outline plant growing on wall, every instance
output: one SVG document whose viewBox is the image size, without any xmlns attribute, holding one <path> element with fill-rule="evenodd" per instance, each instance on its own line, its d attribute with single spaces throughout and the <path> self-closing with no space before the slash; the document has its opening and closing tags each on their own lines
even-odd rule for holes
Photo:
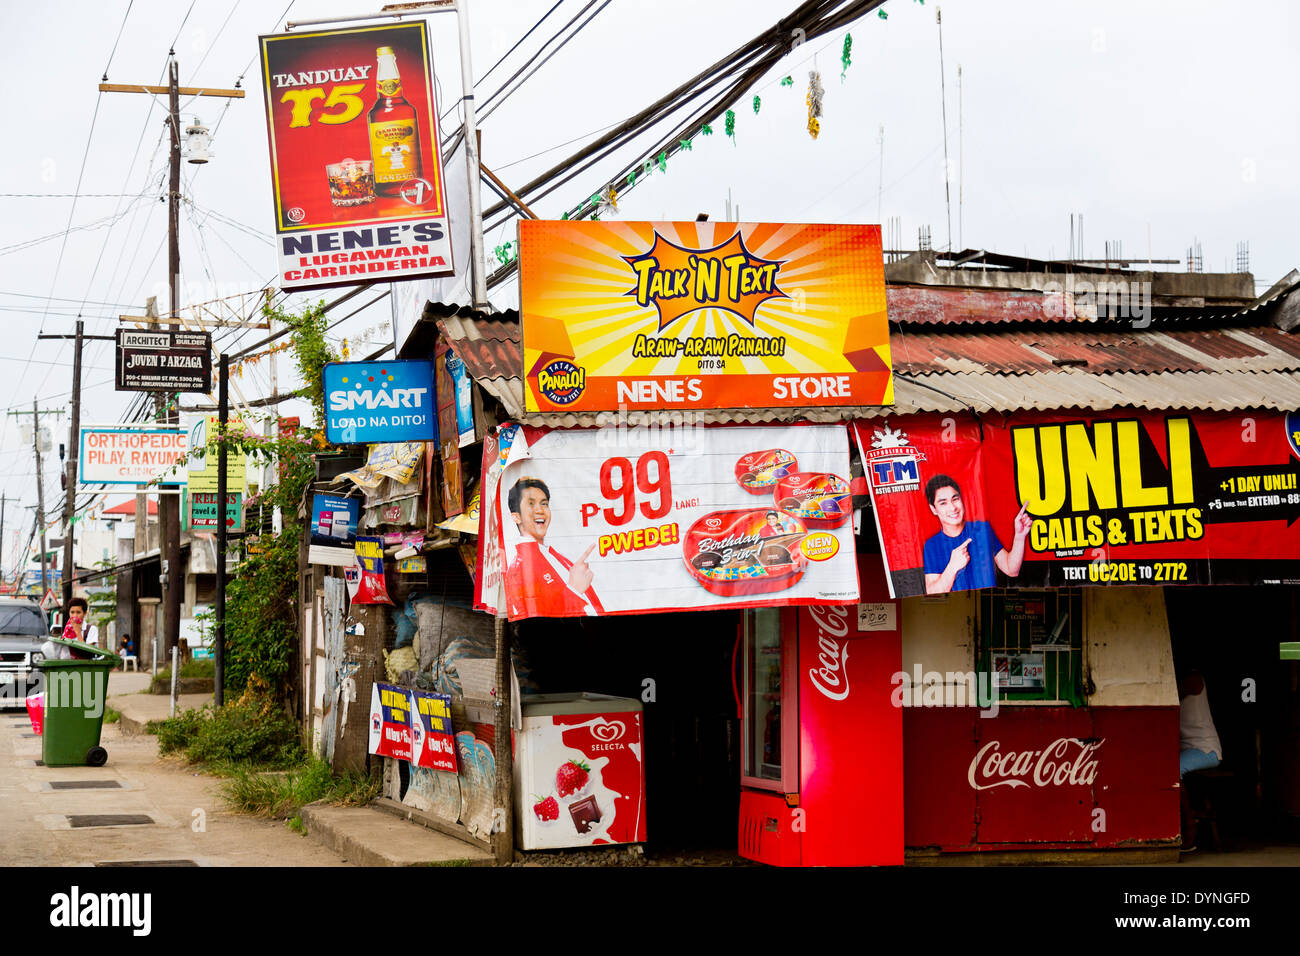
<svg viewBox="0 0 1300 956">
<path fill-rule="evenodd" d="M 279 511 L 281 532 L 260 535 L 257 551 L 240 562 L 226 588 L 224 683 L 227 691 L 237 695 L 252 683 L 265 683 L 277 699 L 287 696 L 291 679 L 292 651 L 297 641 L 297 566 L 299 543 L 306 530 L 298 510 L 305 488 L 314 477 L 313 450 L 323 447 L 324 402 L 322 365 L 338 358 L 326 341 L 324 310 L 316 305 L 297 315 L 273 308 L 264 310 L 269 319 L 288 325 L 295 366 L 305 385 L 304 396 L 313 404 L 317 427 L 300 429 L 293 435 L 268 437 L 256 433 L 260 424 L 249 413 L 219 429 L 213 447 L 225 445 L 228 454 L 245 453 L 252 463 L 265 464 L 274 461 L 278 480 L 259 495 L 260 502 Z"/>
</svg>

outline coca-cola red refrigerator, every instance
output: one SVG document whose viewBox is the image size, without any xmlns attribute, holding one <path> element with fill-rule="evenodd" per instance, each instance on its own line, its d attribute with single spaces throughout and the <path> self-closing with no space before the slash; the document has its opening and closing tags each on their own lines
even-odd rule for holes
<svg viewBox="0 0 1300 956">
<path fill-rule="evenodd" d="M 901 669 L 899 604 L 889 598 L 880 556 L 858 555 L 862 599 L 859 605 L 752 609 L 743 613 L 734 669 L 742 741 L 739 853 L 749 859 L 778 866 L 899 865 L 903 862 L 903 780 L 902 713 L 893 703 L 894 677 Z"/>
</svg>

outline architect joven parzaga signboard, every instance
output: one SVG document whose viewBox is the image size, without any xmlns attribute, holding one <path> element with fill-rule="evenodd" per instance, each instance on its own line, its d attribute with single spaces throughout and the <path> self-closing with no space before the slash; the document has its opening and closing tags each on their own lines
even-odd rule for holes
<svg viewBox="0 0 1300 956">
<path fill-rule="evenodd" d="M 205 331 L 157 330 L 145 331 L 118 329 L 116 333 L 116 367 L 115 388 L 119 391 L 172 391 L 206 393 L 211 392 L 211 334 Z"/>
<path fill-rule="evenodd" d="M 453 261 L 436 121 L 433 77 L 426 24 L 410 23 L 260 37 L 263 91 L 267 115 L 279 264 L 278 287 L 295 290 L 451 274 Z"/>
<path fill-rule="evenodd" d="M 520 285 L 526 408 L 533 412 L 880 405 L 894 402 L 879 225 L 848 224 L 555 221 L 527 220 L 520 222 Z"/>
</svg>

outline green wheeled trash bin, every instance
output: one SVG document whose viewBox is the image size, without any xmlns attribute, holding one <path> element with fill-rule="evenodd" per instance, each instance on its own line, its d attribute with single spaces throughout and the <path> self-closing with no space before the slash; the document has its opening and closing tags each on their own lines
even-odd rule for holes
<svg viewBox="0 0 1300 956">
<path fill-rule="evenodd" d="M 108 754 L 100 745 L 103 718 L 105 711 L 109 672 L 121 663 L 120 657 L 112 652 L 77 641 L 51 638 L 54 643 L 69 649 L 72 659 L 48 657 L 37 665 L 43 672 L 45 688 L 44 723 L 42 734 L 42 761 L 47 766 L 104 766 Z"/>
</svg>

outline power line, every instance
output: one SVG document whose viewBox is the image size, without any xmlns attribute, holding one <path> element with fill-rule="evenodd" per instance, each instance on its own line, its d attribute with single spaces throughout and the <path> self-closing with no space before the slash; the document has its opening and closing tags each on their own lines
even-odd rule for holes
<svg viewBox="0 0 1300 956">
<path fill-rule="evenodd" d="M 184 28 L 195 5 L 196 0 L 191 0 L 191 2 L 173 40 L 170 45 L 169 58 L 174 56 L 175 46 Z"/>
<path fill-rule="evenodd" d="M 559 0 L 498 60 L 498 61 L 472 85 L 475 90 L 483 82 L 534 32 L 540 27 L 545 20 L 561 6 L 564 0 Z M 457 106 L 453 105 L 446 110 L 439 119 L 440 123 L 457 110 Z M 542 44 L 544 50 L 546 44 Z"/>
<path fill-rule="evenodd" d="M 123 32 L 133 4 L 133 0 L 129 1 L 125 12 L 118 33 L 104 69 L 102 82 L 108 82 L 109 69 L 115 54 Z"/>
<path fill-rule="evenodd" d="M 63 238 L 65 247 L 68 235 L 74 232 L 93 231 L 111 225 L 125 216 L 131 207 L 139 203 L 142 199 L 137 199 L 126 209 L 116 214 L 104 217 L 76 226 L 69 225 L 63 230 L 6 246 L 0 247 L 0 255 L 6 255 L 26 250 L 53 240 Z M 63 249 L 59 251 L 61 257 Z"/>
<path fill-rule="evenodd" d="M 43 296 L 32 294 L 0 290 L 0 296 L 10 296 L 22 298 L 42 299 L 47 301 L 74 302 L 80 301 L 74 298 L 54 296 Z M 130 307 L 129 303 L 110 301 L 99 301 L 79 300 L 86 304 L 119 307 Z"/>
<path fill-rule="evenodd" d="M 484 101 L 483 111 L 478 117 L 484 120 L 502 104 L 556 54 L 584 29 L 613 1 L 605 0 L 598 9 L 562 41 L 543 59 L 533 67 L 526 77 L 512 89 L 503 93 L 510 84 L 532 65 L 532 59 L 518 70 L 500 87 Z M 534 59 L 595 4 L 597 0 L 590 1 L 567 23 L 548 40 L 535 55 Z"/>
<path fill-rule="evenodd" d="M 241 4 L 243 0 L 235 0 L 235 1 L 218 31 L 209 44 L 207 51 L 196 66 L 191 74 L 192 83 L 197 75 L 199 70 L 210 54 L 215 45 L 228 24 L 235 11 Z"/>
<path fill-rule="evenodd" d="M 53 198 L 61 199 L 70 198 L 122 198 L 139 197 L 146 194 L 118 193 L 0 193 L 0 198 L 38 198 L 42 199 Z"/>
<path fill-rule="evenodd" d="M 669 120 L 686 104 L 723 86 L 704 107 L 698 109 L 669 136 L 661 139 L 648 155 L 671 156 L 680 151 L 705 121 L 721 115 L 722 111 L 752 88 L 773 65 L 786 55 L 789 37 L 798 30 L 807 41 L 844 27 L 882 4 L 883 0 L 855 0 L 846 5 L 840 0 L 809 0 L 782 20 L 618 126 L 614 130 L 565 159 L 515 192 L 525 201 L 536 202 L 662 122 Z M 605 181 L 620 184 L 619 192 L 625 192 L 646 178 L 629 176 L 640 164 L 624 167 L 621 173 Z M 486 210 L 485 218 L 505 212 L 508 220 L 514 211 L 503 201 Z M 593 210 L 589 201 L 582 202 L 571 216 L 582 216 Z M 513 272 L 513 264 L 497 271 L 490 284 Z"/>
</svg>

